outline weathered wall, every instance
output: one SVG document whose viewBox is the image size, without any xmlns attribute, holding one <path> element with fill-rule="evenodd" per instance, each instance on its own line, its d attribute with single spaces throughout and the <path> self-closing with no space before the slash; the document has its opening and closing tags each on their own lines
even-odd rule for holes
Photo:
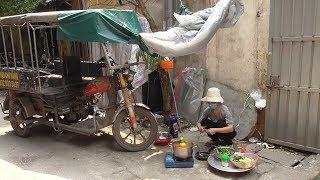
<svg viewBox="0 0 320 180">
<path fill-rule="evenodd" d="M 243 0 L 245 7 L 245 12 L 235 27 L 224 29 L 220 29 L 207 46 L 206 50 L 194 55 L 183 57 L 187 61 L 176 61 L 181 65 L 195 67 L 205 67 L 208 71 L 208 79 L 206 89 L 213 86 L 220 88 L 226 104 L 231 110 L 236 124 L 238 124 L 237 129 L 237 138 L 242 139 L 250 133 L 258 118 L 255 109 L 247 109 L 241 114 L 243 108 L 243 104 L 247 96 L 247 92 L 257 88 L 264 90 L 266 89 L 265 85 L 267 81 L 267 63 L 268 41 L 270 4 L 269 0 Z M 196 11 L 208 7 L 212 7 L 219 0 L 183 0 L 192 11 Z M 263 119 L 264 117 L 259 118 Z"/>
<path fill-rule="evenodd" d="M 176 61 L 176 67 L 175 75 L 177 75 L 179 69 L 183 69 L 185 67 L 204 68 L 206 68 L 207 55 L 207 51 L 208 50 L 204 49 L 200 51 L 200 52 L 186 56 L 178 57 Z M 183 0 L 183 3 L 191 10 L 189 11 L 195 12 L 206 8 L 210 6 L 210 0 Z"/>
<path fill-rule="evenodd" d="M 237 90 L 244 91 L 249 91 L 254 88 L 265 89 L 267 65 L 268 39 L 269 23 L 269 10 L 270 4 L 269 0 L 244 0 L 245 8 L 245 12 L 235 27 L 226 29 L 219 30 L 208 46 L 207 49 L 207 58 L 206 65 L 208 70 L 209 78 Z"/>
<path fill-rule="evenodd" d="M 112 8 L 119 5 L 119 1 L 117 0 L 111 0 L 107 1 L 103 0 L 86 0 L 86 8 L 90 9 L 99 8 Z"/>
</svg>

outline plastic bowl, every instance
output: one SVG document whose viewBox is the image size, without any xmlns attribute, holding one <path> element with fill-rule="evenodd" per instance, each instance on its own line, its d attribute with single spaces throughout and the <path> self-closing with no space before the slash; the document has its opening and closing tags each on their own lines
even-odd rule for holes
<svg viewBox="0 0 320 180">
<path fill-rule="evenodd" d="M 167 132 L 159 132 L 158 135 L 158 137 L 154 143 L 155 145 L 162 146 L 166 146 L 171 142 L 172 138 L 171 134 Z"/>
<path fill-rule="evenodd" d="M 237 153 L 239 152 L 232 154 L 230 161 L 231 159 L 232 164 L 236 167 L 242 169 L 251 169 L 255 167 L 257 162 L 259 158 L 256 154 L 250 153 Z M 252 161 L 251 163 L 247 163 L 241 162 L 235 160 L 235 156 L 236 157 L 238 156 L 247 157 L 253 160 Z"/>
</svg>

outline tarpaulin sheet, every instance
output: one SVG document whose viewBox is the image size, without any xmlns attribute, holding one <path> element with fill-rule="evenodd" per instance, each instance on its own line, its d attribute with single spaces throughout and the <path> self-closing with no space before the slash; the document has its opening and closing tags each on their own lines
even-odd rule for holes
<svg viewBox="0 0 320 180">
<path fill-rule="evenodd" d="M 136 44 L 143 45 L 139 35 L 142 31 L 139 21 L 135 12 L 126 10 L 102 9 L 94 9 L 90 10 L 71 12 L 71 11 L 59 13 L 58 18 L 58 27 L 57 29 L 58 39 L 63 40 L 83 41 L 108 43 L 117 43 Z"/>
</svg>

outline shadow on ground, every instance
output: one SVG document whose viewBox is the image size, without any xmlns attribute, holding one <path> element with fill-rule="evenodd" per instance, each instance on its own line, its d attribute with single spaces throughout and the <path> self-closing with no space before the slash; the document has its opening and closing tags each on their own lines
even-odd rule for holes
<svg viewBox="0 0 320 180">
<path fill-rule="evenodd" d="M 33 144 L 40 147 L 44 146 L 51 142 L 52 143 L 56 142 L 74 146 L 82 148 L 88 148 L 93 145 L 102 145 L 107 149 L 105 150 L 118 151 L 123 152 L 124 150 L 119 146 L 117 144 L 112 135 L 106 134 L 102 134 L 99 136 L 91 135 L 93 136 L 87 136 L 79 134 L 66 131 L 59 133 L 53 130 L 53 128 L 44 125 L 40 125 L 32 128 L 30 137 L 24 138 L 16 136 L 13 130 L 5 132 L 4 134 L 0 136 L 0 142 L 9 142 L 12 144 L 20 145 L 21 141 L 28 143 Z M 39 139 L 47 139 L 44 141 L 39 141 Z"/>
</svg>

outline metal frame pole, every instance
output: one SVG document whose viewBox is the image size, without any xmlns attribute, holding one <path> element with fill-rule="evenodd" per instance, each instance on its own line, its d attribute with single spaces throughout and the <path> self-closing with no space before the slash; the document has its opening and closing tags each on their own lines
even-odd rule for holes
<svg viewBox="0 0 320 180">
<path fill-rule="evenodd" d="M 11 40 L 12 50 L 14 62 L 15 70 L 17 68 L 16 59 L 15 49 L 14 44 L 12 32 L 12 28 L 13 27 L 9 26 L 10 36 Z"/>
<path fill-rule="evenodd" d="M 1 31 L 3 39 L 4 52 L 5 54 L 6 63 L 7 69 L 9 66 L 7 54 L 7 50 L 6 48 L 5 37 L 3 27 L 1 24 Z"/>
<path fill-rule="evenodd" d="M 33 70 L 34 68 L 33 57 L 32 42 L 30 31 L 30 23 L 27 24 L 28 35 L 29 43 L 30 52 L 31 64 Z"/>
<path fill-rule="evenodd" d="M 26 67 L 24 56 L 24 52 L 22 42 L 21 27 L 22 26 L 18 26 L 19 36 L 20 44 L 21 52 L 22 62 L 23 68 L 27 68 Z"/>
<path fill-rule="evenodd" d="M 51 26 L 37 26 L 33 27 L 33 26 L 31 27 L 35 30 L 40 29 L 46 29 L 59 27 L 57 25 L 53 25 Z"/>
<path fill-rule="evenodd" d="M 39 88 L 41 91 L 41 84 L 40 75 L 39 68 L 38 57 L 37 48 L 36 37 L 36 33 L 35 35 L 36 28 L 35 30 L 31 24 L 30 25 L 30 26 L 33 32 L 34 47 L 35 55 L 34 53 L 35 57 L 37 72 L 38 80 Z"/>
<path fill-rule="evenodd" d="M 50 28 L 51 42 L 52 55 L 53 59 L 52 57 L 53 61 L 55 58 L 55 48 L 54 50 L 55 46 L 54 45 L 53 34 L 52 29 L 54 28 Z"/>
</svg>

